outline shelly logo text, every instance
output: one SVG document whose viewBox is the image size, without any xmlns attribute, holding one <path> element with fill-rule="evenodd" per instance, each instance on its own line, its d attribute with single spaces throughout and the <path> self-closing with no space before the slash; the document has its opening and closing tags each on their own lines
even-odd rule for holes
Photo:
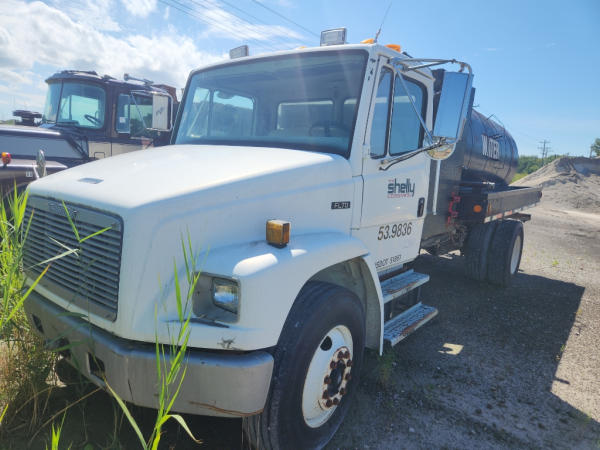
<svg viewBox="0 0 600 450">
<path fill-rule="evenodd" d="M 389 198 L 410 197 L 414 197 L 415 189 L 415 183 L 411 183 L 410 178 L 407 178 L 405 183 L 399 183 L 398 180 L 394 178 L 389 180 L 387 193 Z"/>
</svg>

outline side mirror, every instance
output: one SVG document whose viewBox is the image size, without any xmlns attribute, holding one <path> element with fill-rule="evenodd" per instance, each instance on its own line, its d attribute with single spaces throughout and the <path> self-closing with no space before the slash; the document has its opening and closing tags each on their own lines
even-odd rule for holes
<svg viewBox="0 0 600 450">
<path fill-rule="evenodd" d="M 172 122 L 173 101 L 170 95 L 154 93 L 152 95 L 152 120 L 151 129 L 158 131 L 168 132 L 171 130 Z"/>
<path fill-rule="evenodd" d="M 434 151 L 430 156 L 435 159 L 445 159 L 450 156 L 454 149 L 454 146 L 461 137 L 468 110 L 471 93 L 473 74 L 454 72 L 445 72 L 442 87 L 441 93 L 434 124 L 433 135 L 434 139 L 445 141 L 448 145 L 441 146 L 438 151 Z M 436 156 L 435 153 L 442 153 Z"/>
</svg>

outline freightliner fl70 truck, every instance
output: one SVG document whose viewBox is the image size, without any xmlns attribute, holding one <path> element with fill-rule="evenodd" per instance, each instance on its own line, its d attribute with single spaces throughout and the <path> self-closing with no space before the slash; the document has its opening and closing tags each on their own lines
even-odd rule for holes
<svg viewBox="0 0 600 450">
<path fill-rule="evenodd" d="M 36 329 L 48 340 L 72 345 L 67 358 L 97 385 L 109 384 L 122 398 L 136 405 L 156 407 L 155 340 L 169 345 L 169 325 L 178 322 L 173 279 L 173 261 L 182 269 L 181 240 L 189 238 L 197 250 L 201 275 L 193 294 L 186 376 L 174 406 L 176 412 L 243 418 L 244 430 L 253 445 L 263 448 L 318 448 L 327 444 L 351 406 L 366 348 L 381 352 L 386 342 L 393 346 L 437 314 L 436 309 L 421 302 L 418 288 L 430 278 L 413 270 L 412 263 L 423 249 L 435 254 L 462 250 L 470 277 L 504 286 L 518 270 L 523 240 L 522 209 L 539 202 L 540 189 L 508 187 L 517 159 L 516 146 L 507 131 L 472 110 L 472 77 L 469 65 L 452 60 L 416 59 L 379 43 L 345 44 L 342 30 L 323 33 L 323 46 L 234 59 L 195 70 L 189 77 L 169 146 L 100 160 L 38 180 L 30 186 L 28 214 L 32 221 L 25 262 L 31 280 L 43 269 L 33 265 L 63 251 L 56 241 L 81 249 L 80 255 L 55 261 L 27 301 L 26 310 Z M 79 245 L 73 238 L 65 208 L 83 232 L 111 229 Z M 447 63 L 458 63 L 456 73 L 438 68 Z"/>
<path fill-rule="evenodd" d="M 49 77 L 46 81 L 48 88 L 44 112 L 16 111 L 12 113 L 22 119 L 18 125 L 0 125 L 0 150 L 2 157 L 0 168 L 0 189 L 5 195 L 17 185 L 20 189 L 39 177 L 94 160 L 155 146 L 166 145 L 169 141 L 169 127 L 162 131 L 152 129 L 157 115 L 153 113 L 153 100 L 158 94 L 164 97 L 163 116 L 170 121 L 176 104 L 176 90 L 172 87 L 125 75 L 123 80 L 89 71 L 64 70 Z M 36 119 L 41 119 L 37 127 Z"/>
</svg>

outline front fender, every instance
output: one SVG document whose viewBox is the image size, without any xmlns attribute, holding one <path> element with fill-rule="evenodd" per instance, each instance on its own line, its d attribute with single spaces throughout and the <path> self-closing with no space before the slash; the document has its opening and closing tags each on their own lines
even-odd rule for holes
<svg viewBox="0 0 600 450">
<path fill-rule="evenodd" d="M 240 287 L 240 304 L 239 321 L 226 328 L 219 328 L 209 325 L 193 323 L 189 346 L 194 347 L 251 350 L 266 348 L 276 345 L 285 321 L 294 301 L 303 285 L 316 273 L 335 264 L 366 255 L 368 251 L 361 241 L 345 234 L 334 232 L 327 232 L 294 236 L 289 245 L 281 249 L 273 247 L 263 241 L 226 247 L 210 251 L 202 265 L 203 272 L 231 277 L 238 280 Z"/>
</svg>

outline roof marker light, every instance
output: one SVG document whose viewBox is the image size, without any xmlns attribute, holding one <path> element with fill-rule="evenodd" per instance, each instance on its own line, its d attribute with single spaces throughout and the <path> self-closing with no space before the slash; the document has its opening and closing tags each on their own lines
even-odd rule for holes
<svg viewBox="0 0 600 450">
<path fill-rule="evenodd" d="M 339 45 L 346 43 L 346 32 L 347 32 L 346 28 L 338 28 L 336 29 L 326 30 L 321 32 L 320 46 Z"/>
<path fill-rule="evenodd" d="M 396 44 L 386 44 L 388 45 L 384 45 L 387 47 L 400 53 L 401 53 L 402 50 L 400 45 Z"/>
<path fill-rule="evenodd" d="M 244 45 L 237 47 L 230 50 L 229 53 L 230 59 L 235 59 L 237 58 L 249 56 L 249 49 L 248 45 Z"/>
<path fill-rule="evenodd" d="M 360 42 L 362 44 L 374 44 L 375 42 L 374 38 L 367 38 L 369 39 L 365 39 Z"/>
</svg>

